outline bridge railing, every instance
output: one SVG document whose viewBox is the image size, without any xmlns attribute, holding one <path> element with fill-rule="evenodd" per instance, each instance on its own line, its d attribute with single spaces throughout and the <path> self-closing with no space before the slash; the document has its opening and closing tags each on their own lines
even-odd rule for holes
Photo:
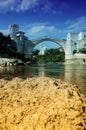
<svg viewBox="0 0 86 130">
<path fill-rule="evenodd" d="M 48 41 L 52 40 L 51 41 L 53 40 L 54 41 L 64 42 L 67 40 L 63 39 L 60 39 L 52 37 L 46 36 L 42 37 L 41 37 L 37 39 L 32 40 L 32 42 L 36 42 L 42 40 L 43 42 L 43 40 Z"/>
</svg>

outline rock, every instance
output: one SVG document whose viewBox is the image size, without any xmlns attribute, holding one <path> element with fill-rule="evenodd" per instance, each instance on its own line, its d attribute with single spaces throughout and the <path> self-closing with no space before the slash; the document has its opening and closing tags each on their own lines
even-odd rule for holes
<svg viewBox="0 0 86 130">
<path fill-rule="evenodd" d="M 0 130 L 85 130 L 86 128 L 86 98 L 75 85 L 72 85 L 57 79 L 45 77 L 40 77 L 36 78 L 27 78 L 26 80 L 18 78 L 15 78 L 9 81 L 7 80 L 0 79 Z"/>
</svg>

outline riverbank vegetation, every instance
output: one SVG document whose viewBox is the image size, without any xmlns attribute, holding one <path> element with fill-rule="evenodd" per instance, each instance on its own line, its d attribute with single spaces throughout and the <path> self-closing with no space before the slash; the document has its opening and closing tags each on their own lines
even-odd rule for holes
<svg viewBox="0 0 86 130">
<path fill-rule="evenodd" d="M 17 52 L 17 46 L 15 41 L 11 39 L 9 35 L 8 36 L 4 36 L 2 32 L 0 32 L 0 57 L 7 58 L 15 58 L 22 59 L 23 61 L 24 57 L 24 54 L 21 54 Z"/>
<path fill-rule="evenodd" d="M 9 35 L 8 36 L 4 36 L 3 33 L 0 32 L 0 55 L 4 57 L 15 57 L 15 54 L 17 51 L 16 43 L 13 39 L 12 41 Z"/>
<path fill-rule="evenodd" d="M 39 55 L 39 51 L 37 50 L 33 51 L 32 62 L 41 63 L 45 63 L 49 62 L 53 63 L 60 62 L 64 62 L 65 58 L 65 54 L 64 51 L 60 51 L 60 49 L 58 48 L 54 48 L 50 49 L 47 49 L 44 55 Z"/>
<path fill-rule="evenodd" d="M 75 51 L 74 49 L 73 54 L 77 53 L 86 54 L 86 48 L 82 48 L 78 50 L 78 53 L 76 49 Z"/>
</svg>

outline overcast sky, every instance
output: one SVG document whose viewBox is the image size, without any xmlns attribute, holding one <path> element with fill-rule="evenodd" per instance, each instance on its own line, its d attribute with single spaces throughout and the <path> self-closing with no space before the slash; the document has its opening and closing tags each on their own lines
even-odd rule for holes
<svg viewBox="0 0 86 130">
<path fill-rule="evenodd" d="M 20 30 L 25 32 L 25 35 L 29 37 L 29 39 L 36 39 L 45 36 L 50 36 L 63 39 L 64 38 L 66 38 L 67 33 L 70 32 L 78 32 L 84 30 L 86 30 L 86 0 L 0 0 L 0 31 L 7 35 L 8 31 L 8 25 L 14 23 L 19 24 L 20 28 Z"/>
</svg>

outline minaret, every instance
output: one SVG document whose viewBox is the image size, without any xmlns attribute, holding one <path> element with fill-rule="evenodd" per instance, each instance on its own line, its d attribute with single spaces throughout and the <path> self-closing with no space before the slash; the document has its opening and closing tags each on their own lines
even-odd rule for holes
<svg viewBox="0 0 86 130">
<path fill-rule="evenodd" d="M 11 39 L 15 40 L 16 36 L 16 34 L 19 30 L 19 25 L 17 24 L 10 24 L 8 28 L 9 34 L 11 38 Z"/>
</svg>

